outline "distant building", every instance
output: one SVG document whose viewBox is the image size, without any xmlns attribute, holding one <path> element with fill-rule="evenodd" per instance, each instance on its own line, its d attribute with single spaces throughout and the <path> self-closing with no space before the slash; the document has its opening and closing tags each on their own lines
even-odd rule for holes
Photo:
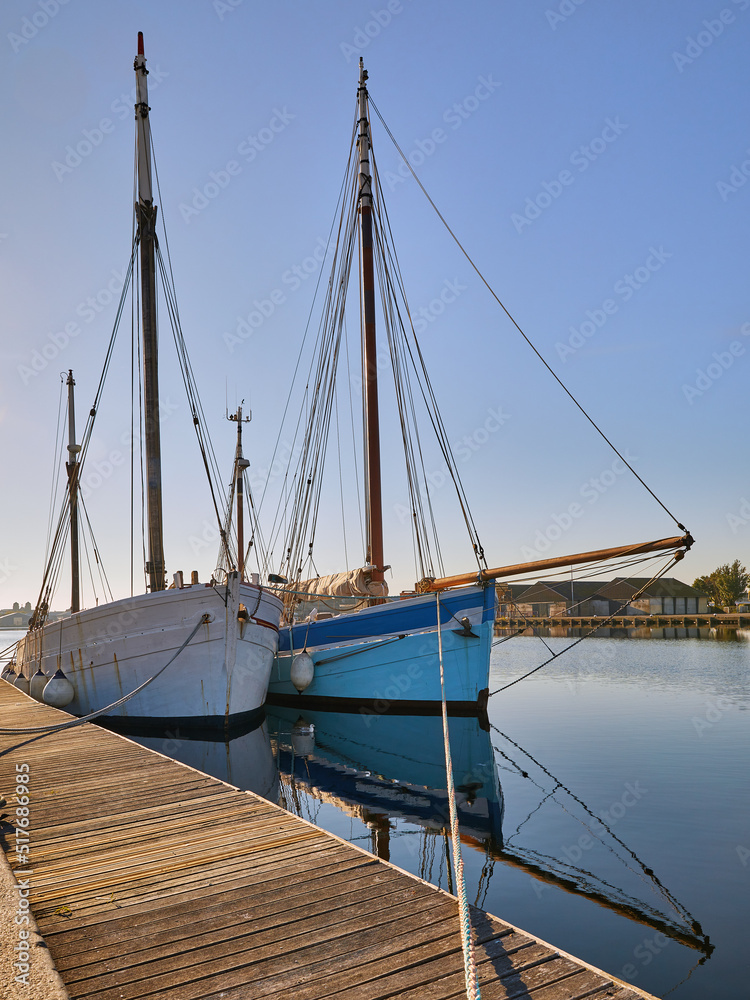
<svg viewBox="0 0 750 1000">
<path fill-rule="evenodd" d="M 663 578 L 648 585 L 648 578 L 630 578 L 618 577 L 611 581 L 542 581 L 532 584 L 497 584 L 500 617 L 547 617 L 554 616 L 607 617 L 616 613 L 624 615 L 665 615 L 706 614 L 708 610 L 708 598 L 698 590 L 674 578 Z M 647 589 L 637 599 L 631 598 L 647 584 Z"/>
<path fill-rule="evenodd" d="M 12 609 L 0 609 L 0 629 L 21 629 L 26 628 L 33 613 L 33 609 L 29 601 L 24 606 L 20 606 L 18 602 L 14 602 Z M 65 616 L 70 612 L 49 612 L 47 616 L 47 622 L 56 621 Z"/>
<path fill-rule="evenodd" d="M 18 611 L 0 611 L 0 628 L 25 628 L 28 624 L 32 612 Z"/>
</svg>

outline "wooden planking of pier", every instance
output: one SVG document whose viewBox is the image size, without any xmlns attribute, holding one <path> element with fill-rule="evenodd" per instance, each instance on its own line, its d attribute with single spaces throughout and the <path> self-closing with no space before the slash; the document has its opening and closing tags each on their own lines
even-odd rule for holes
<svg viewBox="0 0 750 1000">
<path fill-rule="evenodd" d="M 25 870 L 14 860 L 14 765 L 28 763 L 30 778 L 31 909 L 71 998 L 91 1000 L 250 1000 L 264 998 L 387 1000 L 443 1000 L 465 996 L 457 899 L 264 800 L 144 748 L 119 735 L 87 724 L 46 737 L 0 736 L 0 788 L 9 802 L 0 840 L 18 878 Z M 649 996 L 481 910 L 471 909 L 482 997 L 533 1000 L 635 1000 Z M 0 726 L 38 726 L 68 720 L 68 715 L 40 705 L 0 680 Z"/>
<path fill-rule="evenodd" d="M 750 629 L 750 614 L 728 614 L 716 615 L 702 614 L 660 615 L 641 614 L 639 615 L 618 616 L 605 619 L 599 616 L 569 616 L 565 615 L 531 616 L 498 616 L 495 621 L 495 629 L 517 629 L 539 627 L 588 628 L 687 628 Z"/>
</svg>

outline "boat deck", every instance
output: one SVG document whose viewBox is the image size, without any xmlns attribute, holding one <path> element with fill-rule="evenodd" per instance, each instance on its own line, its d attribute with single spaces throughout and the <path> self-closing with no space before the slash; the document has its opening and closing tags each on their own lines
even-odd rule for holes
<svg viewBox="0 0 750 1000">
<path fill-rule="evenodd" d="M 263 800 L 93 725 L 87 724 L 43 738 L 0 735 L 0 789 L 8 800 L 0 840 L 18 879 L 24 876 L 15 856 L 15 765 L 29 765 L 30 907 L 70 997 L 94 1000 L 157 998 L 168 1000 L 238 1000 L 292 996 L 297 1000 L 355 997 L 359 1000 L 384 1000 L 391 997 L 437 1000 L 465 996 L 457 902 L 452 896 Z M 649 996 L 483 911 L 472 908 L 482 997 L 533 1000 L 632 1000 Z M 0 680 L 0 718 L 4 727 L 40 726 L 67 720 L 69 716 L 37 703 Z"/>
</svg>

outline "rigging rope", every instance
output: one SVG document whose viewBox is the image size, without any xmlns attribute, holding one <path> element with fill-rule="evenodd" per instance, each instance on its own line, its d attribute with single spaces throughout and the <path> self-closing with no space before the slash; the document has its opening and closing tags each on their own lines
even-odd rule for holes
<svg viewBox="0 0 750 1000">
<path fill-rule="evenodd" d="M 687 923 L 694 934 L 704 937 L 703 930 L 687 908 L 683 906 L 661 882 L 651 868 L 647 867 L 635 853 L 618 837 L 607 823 L 590 809 L 587 804 L 527 751 L 491 722 L 490 727 L 509 743 L 515 747 L 555 783 L 555 788 L 549 793 L 509 756 L 497 747 L 492 746 L 502 757 L 509 761 L 521 776 L 527 779 L 549 797 L 553 798 L 560 789 L 577 803 L 596 824 L 604 828 L 611 837 L 638 866 L 641 872 L 636 872 L 620 854 L 610 847 L 612 852 L 628 870 L 653 883 L 659 892 L 679 916 Z M 574 816 L 595 839 L 604 844 L 597 832 L 584 821 Z M 562 803 L 555 799 L 564 811 L 571 815 Z M 708 946 L 708 938 L 704 939 Z"/>
<path fill-rule="evenodd" d="M 522 676 L 490 693 L 489 697 L 506 690 L 535 673 L 554 660 L 570 650 L 602 628 L 613 619 L 619 615 L 620 611 L 634 600 L 638 599 L 652 583 L 661 578 L 674 564 L 682 559 L 683 554 L 681 549 L 671 557 L 669 562 L 656 574 L 613 613 L 599 623 L 593 626 L 589 632 L 577 639 L 559 652 L 552 655 L 542 663 Z"/>
<path fill-rule="evenodd" d="M 449 225 L 426 190 L 386 123 L 374 102 L 370 99 L 371 104 L 393 144 L 431 206 L 467 261 L 521 336 L 544 366 L 574 404 L 597 432 L 652 497 L 682 531 L 688 531 L 663 502 L 648 486 L 585 409 L 578 401 L 538 350 L 491 286 Z"/>
<path fill-rule="evenodd" d="M 456 888 L 459 904 L 459 908 L 466 991 L 468 1000 L 479 1000 L 480 994 L 466 889 L 464 877 L 453 775 L 449 734 L 445 685 L 440 607 L 440 594 L 436 593 L 437 629 L 442 707 L 442 718 L 451 832 Z"/>
</svg>

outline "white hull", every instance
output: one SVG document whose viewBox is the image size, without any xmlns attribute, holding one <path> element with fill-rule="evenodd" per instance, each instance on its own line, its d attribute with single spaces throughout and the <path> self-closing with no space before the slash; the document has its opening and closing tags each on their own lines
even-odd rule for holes
<svg viewBox="0 0 750 1000">
<path fill-rule="evenodd" d="M 75 697 L 65 710 L 81 717 L 112 704 L 161 670 L 189 636 L 204 614 L 210 618 L 160 677 L 120 707 L 105 714 L 110 717 L 214 726 L 237 722 L 260 710 L 265 700 L 270 671 L 278 642 L 278 628 L 282 606 L 275 596 L 257 586 L 242 582 L 234 572 L 225 586 L 197 585 L 147 594 L 88 609 L 29 633 L 19 644 L 16 671 L 30 679 L 39 667 L 49 677 L 60 667 L 75 688 Z M 237 618 L 241 602 L 247 610 L 248 619 Z"/>
</svg>

